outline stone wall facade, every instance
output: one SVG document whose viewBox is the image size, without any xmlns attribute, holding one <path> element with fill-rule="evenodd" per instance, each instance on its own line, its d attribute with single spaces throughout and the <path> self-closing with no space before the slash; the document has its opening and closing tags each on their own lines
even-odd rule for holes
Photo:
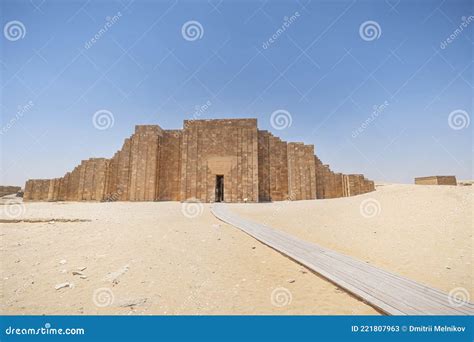
<svg viewBox="0 0 474 342">
<path fill-rule="evenodd" d="M 288 143 L 288 178 L 289 198 L 293 200 L 316 199 L 316 166 L 314 160 L 314 145 L 306 145 L 302 143 Z"/>
<path fill-rule="evenodd" d="M 301 143 L 286 142 L 266 131 L 257 129 L 257 119 L 224 119 L 220 120 L 184 120 L 184 128 L 179 130 L 164 130 L 157 125 L 137 125 L 134 134 L 125 140 L 121 149 L 111 158 L 93 158 L 86 160 L 60 178 L 28 180 L 25 185 L 24 201 L 177 201 L 196 200 L 204 202 L 213 202 L 221 199 L 225 202 L 248 202 L 319 199 L 353 196 L 375 190 L 374 182 L 368 180 L 362 175 L 348 175 L 333 172 L 328 165 L 324 165 L 314 153 L 314 146 Z M 222 195 L 218 195 L 218 178 L 223 182 Z"/>
<path fill-rule="evenodd" d="M 0 197 L 2 197 L 8 195 L 15 194 L 22 190 L 20 186 L 0 186 Z"/>
<path fill-rule="evenodd" d="M 258 175 L 259 201 L 276 201 L 287 200 L 289 196 L 288 181 L 288 150 L 287 143 L 274 136 L 267 131 L 258 131 Z"/>
<path fill-rule="evenodd" d="M 193 198 L 205 202 L 213 202 L 215 198 L 215 192 L 216 176 L 220 175 L 224 177 L 224 200 L 230 202 L 240 202 L 245 201 L 258 202 L 258 136 L 256 119 L 241 119 L 239 120 L 201 120 L 185 121 L 184 126 L 181 159 L 181 184 L 180 199 L 186 199 Z"/>
<path fill-rule="evenodd" d="M 426 177 L 421 177 L 415 178 L 415 184 L 426 185 L 457 185 L 457 181 L 455 176 L 430 176 Z"/>
</svg>

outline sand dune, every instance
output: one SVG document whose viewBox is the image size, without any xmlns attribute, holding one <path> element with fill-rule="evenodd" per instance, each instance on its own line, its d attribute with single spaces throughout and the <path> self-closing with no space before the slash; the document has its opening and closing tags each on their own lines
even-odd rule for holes
<svg viewBox="0 0 474 342">
<path fill-rule="evenodd" d="M 31 203 L 12 205 L 10 200 L 3 199 L 0 208 L 0 220 L 11 220 L 14 212 L 16 222 L 0 223 L 1 259 L 0 275 L 2 288 L 0 300 L 2 314 L 378 314 L 375 310 L 297 264 L 236 229 L 215 219 L 209 211 L 210 204 L 188 208 L 177 202 L 109 203 Z M 354 197 L 329 200 L 248 204 L 232 204 L 231 208 L 242 215 L 287 231 L 295 235 L 358 258 L 448 292 L 455 287 L 467 288 L 472 297 L 472 187 L 441 187 L 402 185 L 387 185 L 378 188 L 377 192 Z M 19 209 L 18 217 L 13 209 Z"/>
</svg>

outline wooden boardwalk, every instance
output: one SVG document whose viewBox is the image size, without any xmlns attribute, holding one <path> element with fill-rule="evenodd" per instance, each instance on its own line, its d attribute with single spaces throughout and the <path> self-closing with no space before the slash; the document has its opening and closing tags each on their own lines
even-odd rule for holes
<svg viewBox="0 0 474 342">
<path fill-rule="evenodd" d="M 377 309 L 389 315 L 474 315 L 474 304 L 466 302 L 456 302 L 447 294 L 403 277 L 373 266 L 361 261 L 322 247 L 316 244 L 305 241 L 286 233 L 242 218 L 229 210 L 229 205 L 223 204 L 214 204 L 211 211 L 217 218 L 238 228 L 265 244 L 291 258 L 361 299 Z"/>
</svg>

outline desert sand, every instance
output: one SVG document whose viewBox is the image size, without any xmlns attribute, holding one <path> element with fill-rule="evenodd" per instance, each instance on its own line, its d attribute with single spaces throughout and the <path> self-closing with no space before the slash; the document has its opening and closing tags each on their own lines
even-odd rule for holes
<svg viewBox="0 0 474 342">
<path fill-rule="evenodd" d="M 210 203 L 183 209 L 183 204 L 175 202 L 125 202 L 103 203 L 53 202 L 23 203 L 17 198 L 3 198 L 0 203 L 1 283 L 0 301 L 2 314 L 302 314 L 379 314 L 373 308 L 237 229 L 218 220 L 210 212 Z M 357 258 L 447 292 L 456 287 L 465 288 L 473 297 L 472 244 L 472 187 L 396 185 L 383 185 L 375 192 L 354 197 L 325 200 L 247 204 L 230 204 L 230 208 L 243 216 L 291 233 L 299 237 Z"/>
<path fill-rule="evenodd" d="M 473 275 L 473 186 L 443 186 L 386 184 L 377 186 L 377 191 L 358 196 L 326 200 L 270 203 L 254 207 L 238 204 L 232 205 L 232 210 L 242 216 L 285 231 L 301 238 L 350 256 L 448 293 L 453 289 L 462 288 L 467 290 L 471 299 L 474 298 Z"/>
</svg>

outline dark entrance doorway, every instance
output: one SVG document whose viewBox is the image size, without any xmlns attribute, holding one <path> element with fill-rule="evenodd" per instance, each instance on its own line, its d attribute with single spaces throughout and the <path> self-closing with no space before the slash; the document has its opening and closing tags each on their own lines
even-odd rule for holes
<svg viewBox="0 0 474 342">
<path fill-rule="evenodd" d="M 224 200 L 224 176 L 222 175 L 216 175 L 215 195 L 215 201 L 218 202 L 223 202 Z"/>
</svg>

